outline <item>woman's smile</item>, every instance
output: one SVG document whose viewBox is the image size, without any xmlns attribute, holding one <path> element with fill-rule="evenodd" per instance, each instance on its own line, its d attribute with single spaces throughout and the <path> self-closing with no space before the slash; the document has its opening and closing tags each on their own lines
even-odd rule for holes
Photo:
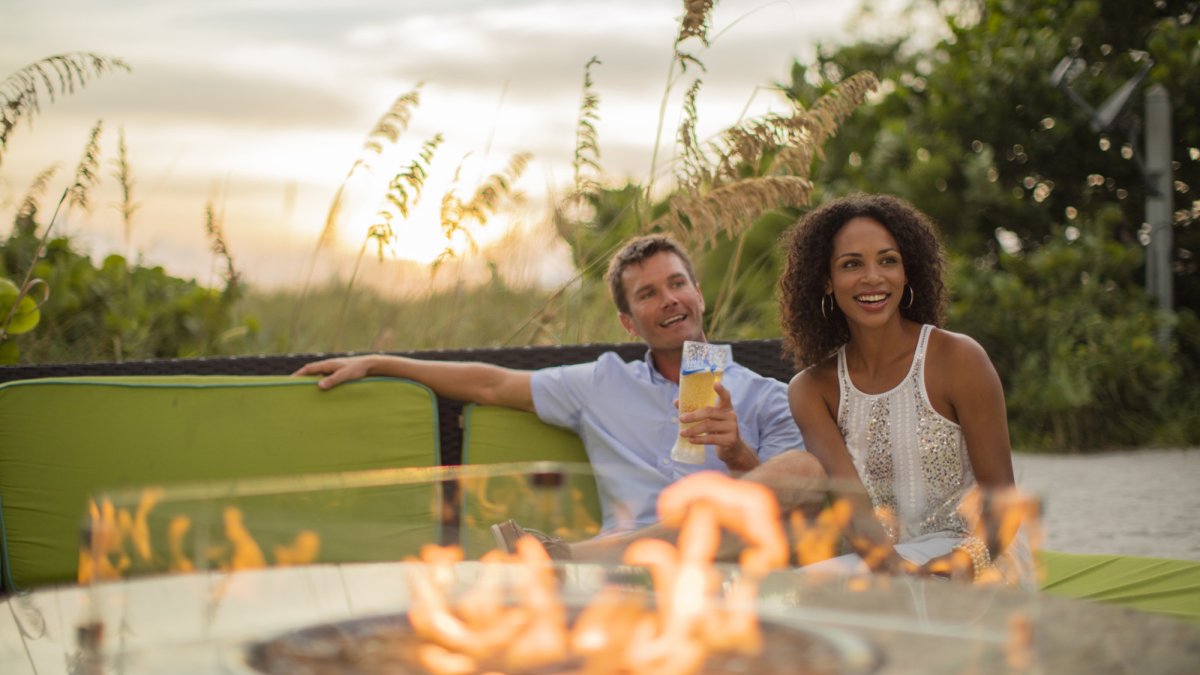
<svg viewBox="0 0 1200 675">
<path fill-rule="evenodd" d="M 906 278 L 899 246 L 889 230 L 876 220 L 868 217 L 858 217 L 850 220 L 835 233 L 832 257 L 830 263 L 830 278 L 828 292 L 832 293 L 838 305 L 851 321 L 876 323 L 879 316 L 890 317 L 897 304 L 891 300 L 903 293 Z"/>
<path fill-rule="evenodd" d="M 882 311 L 886 306 L 886 302 L 891 296 L 887 293 L 871 293 L 869 294 L 862 294 L 855 296 L 855 300 L 867 311 L 872 312 Z"/>
</svg>

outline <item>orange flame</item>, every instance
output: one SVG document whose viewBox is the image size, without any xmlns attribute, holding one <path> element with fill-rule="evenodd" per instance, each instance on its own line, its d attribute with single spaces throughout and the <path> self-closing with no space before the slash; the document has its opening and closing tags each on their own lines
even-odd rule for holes
<svg viewBox="0 0 1200 675">
<path fill-rule="evenodd" d="M 183 542 L 191 526 L 191 519 L 183 515 L 177 515 L 168 523 L 168 540 L 169 570 L 173 572 L 189 573 L 195 571 L 195 565 L 184 552 Z"/>
<path fill-rule="evenodd" d="M 277 566 L 295 566 L 311 564 L 317 560 L 320 548 L 320 538 L 318 534 L 310 530 L 302 530 L 295 537 L 292 543 L 285 545 L 276 545 L 273 550 L 275 562 Z"/>
<path fill-rule="evenodd" d="M 265 558 L 259 546 L 245 526 L 242 512 L 235 507 L 229 506 L 223 512 L 226 539 L 233 545 L 233 551 L 229 566 L 233 570 L 258 569 L 266 566 Z"/>
<path fill-rule="evenodd" d="M 713 472 L 701 472 L 670 486 L 658 499 L 660 520 L 679 529 L 678 547 L 660 539 L 639 539 L 626 550 L 623 562 L 649 568 L 658 608 L 650 612 L 642 595 L 616 587 L 604 588 L 584 610 L 568 635 L 565 607 L 559 599 L 551 561 L 542 546 L 529 536 L 519 539 L 515 557 L 494 550 L 483 557 L 482 574 L 457 604 L 450 601 L 453 565 L 463 559 L 459 547 L 425 546 L 420 553 L 423 566 L 406 567 L 412 599 L 409 617 L 414 630 L 426 642 L 417 652 L 423 666 L 437 674 L 475 673 L 485 665 L 498 664 L 507 669 L 527 669 L 558 663 L 571 654 L 584 658 L 586 673 L 692 673 L 699 669 L 712 651 L 759 652 L 762 642 L 755 606 L 758 580 L 787 563 L 788 551 L 774 494 L 766 487 Z M 713 564 L 719 548 L 721 528 L 734 532 L 747 544 L 739 559 L 743 576 L 731 584 L 724 598 L 719 597 L 720 578 Z M 517 605 L 504 605 L 503 568 L 495 563 L 515 563 Z"/>
<path fill-rule="evenodd" d="M 802 566 L 813 564 L 835 557 L 838 553 L 838 547 L 842 537 L 850 522 L 853 508 L 848 500 L 838 498 L 828 507 L 820 511 L 810 524 L 800 511 L 793 511 L 789 518 L 793 536 L 797 563 Z"/>
<path fill-rule="evenodd" d="M 160 488 L 146 488 L 142 492 L 130 530 L 130 536 L 142 561 L 150 561 L 152 555 L 151 540 L 148 523 L 148 516 L 150 512 L 164 496 L 164 491 Z"/>
<path fill-rule="evenodd" d="M 462 551 L 457 547 L 424 546 L 421 551 L 422 566 L 410 566 L 405 569 L 413 596 L 409 615 L 414 631 L 428 642 L 417 654 L 422 664 L 433 673 L 473 673 L 485 659 L 497 660 L 507 669 L 528 669 L 562 660 L 567 653 L 566 612 L 556 593 L 556 582 L 547 552 L 533 538 L 524 537 L 518 541 L 515 557 L 496 551 L 487 554 L 481 578 L 463 597 L 461 602 L 453 604 L 448 600 L 453 582 L 453 565 L 462 560 Z M 505 569 L 496 563 L 513 563 L 524 593 L 515 607 L 504 605 L 502 576 Z"/>
<path fill-rule="evenodd" d="M 79 583 L 90 583 L 94 581 L 119 579 L 132 565 L 133 560 L 126 548 L 126 541 L 132 543 L 135 552 L 141 561 L 148 562 L 152 559 L 151 541 L 147 519 L 149 513 L 163 496 L 163 491 L 158 488 L 147 488 L 142 491 L 134 516 L 126 508 L 116 509 L 110 499 L 104 498 L 98 505 L 93 499 L 89 499 L 88 508 L 90 524 L 90 539 L 81 547 L 77 577 Z"/>
<path fill-rule="evenodd" d="M 185 542 L 193 524 L 191 518 L 181 514 L 171 517 L 166 527 L 166 555 L 155 554 L 150 525 L 150 515 L 166 496 L 162 487 L 150 487 L 143 490 L 132 514 L 128 508 L 116 508 L 110 499 L 88 500 L 90 535 L 80 548 L 77 578 L 80 584 L 119 579 L 134 569 L 161 570 L 154 567 L 166 563 L 166 571 L 180 573 L 195 572 L 198 561 L 218 563 L 222 569 L 237 570 L 262 568 L 267 565 L 261 548 L 247 528 L 241 510 L 231 506 L 222 511 L 222 522 L 227 545 L 196 553 L 197 559 L 190 558 L 185 549 Z M 310 530 L 301 530 L 291 542 L 273 546 L 274 563 L 281 566 L 310 564 L 317 561 L 321 542 L 318 534 Z"/>
</svg>

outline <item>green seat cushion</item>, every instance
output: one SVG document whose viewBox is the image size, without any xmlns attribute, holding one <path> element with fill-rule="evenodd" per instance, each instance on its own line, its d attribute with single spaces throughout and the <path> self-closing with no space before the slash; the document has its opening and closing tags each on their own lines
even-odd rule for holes
<svg viewBox="0 0 1200 675">
<path fill-rule="evenodd" d="M 468 557 L 476 557 L 494 546 L 489 525 L 512 518 L 524 527 L 534 528 L 573 541 L 593 536 L 600 530 L 601 512 L 596 483 L 587 465 L 588 456 L 578 436 L 572 431 L 544 423 L 533 413 L 501 407 L 465 405 L 462 463 L 466 465 L 509 465 L 497 468 L 493 476 L 463 479 L 460 518 L 460 540 Z M 541 467 L 530 464 L 538 462 L 563 463 L 560 467 Z"/>
<path fill-rule="evenodd" d="M 436 400 L 430 390 L 409 380 L 369 378 L 320 392 L 312 378 L 241 376 L 147 376 L 42 379 L 0 384 L 0 515 L 2 519 L 4 580 L 10 590 L 76 579 L 81 528 L 91 495 L 118 488 L 425 466 L 439 464 Z M 346 500 L 325 493 L 272 501 L 275 511 L 292 509 L 290 524 L 281 527 L 282 518 L 263 516 L 282 528 L 280 541 L 292 539 L 302 520 L 319 519 L 321 499 Z M 429 488 L 406 498 L 407 511 L 420 510 L 420 520 L 429 522 L 433 495 Z M 358 512 L 389 513 L 384 496 L 372 498 L 368 490 L 357 493 Z M 246 525 L 253 532 L 257 527 L 251 513 L 245 513 Z M 356 557 L 344 546 L 338 556 Z M 295 511 L 303 501 L 309 510 Z"/>
<path fill-rule="evenodd" d="M 1200 562 L 1142 557 L 1095 554 L 1082 554 L 1042 551 L 1039 555 L 1043 573 L 1041 587 L 1044 592 L 1057 596 L 1098 601 L 1172 616 L 1200 624 Z"/>
</svg>

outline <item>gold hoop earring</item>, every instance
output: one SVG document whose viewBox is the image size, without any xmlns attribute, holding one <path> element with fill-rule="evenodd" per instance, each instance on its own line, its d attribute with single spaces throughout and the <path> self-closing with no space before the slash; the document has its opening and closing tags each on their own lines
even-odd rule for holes
<svg viewBox="0 0 1200 675">
<path fill-rule="evenodd" d="M 835 307 L 832 294 L 828 294 L 821 297 L 820 305 L 821 313 L 826 320 L 829 320 L 830 316 L 833 312 Z M 826 300 L 829 300 L 829 310 L 826 309 Z"/>
<path fill-rule="evenodd" d="M 908 303 L 904 307 L 907 309 L 911 308 L 915 300 L 915 292 L 910 285 L 906 284 L 905 288 L 909 293 L 909 299 Z"/>
</svg>

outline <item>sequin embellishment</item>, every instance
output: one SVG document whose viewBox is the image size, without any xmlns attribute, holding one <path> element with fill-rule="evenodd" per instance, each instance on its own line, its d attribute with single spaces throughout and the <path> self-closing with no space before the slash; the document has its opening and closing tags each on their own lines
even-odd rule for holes
<svg viewBox="0 0 1200 675">
<path fill-rule="evenodd" d="M 966 525 L 957 508 L 963 494 L 974 482 L 961 428 L 934 411 L 924 391 L 924 364 L 930 326 L 924 326 L 909 373 L 893 390 L 882 394 L 868 395 L 856 389 L 850 379 L 843 348 L 838 355 L 840 393 L 838 425 L 873 506 L 895 514 L 897 523 L 896 540 L 900 542 L 926 534 L 942 532 L 965 533 Z"/>
</svg>

